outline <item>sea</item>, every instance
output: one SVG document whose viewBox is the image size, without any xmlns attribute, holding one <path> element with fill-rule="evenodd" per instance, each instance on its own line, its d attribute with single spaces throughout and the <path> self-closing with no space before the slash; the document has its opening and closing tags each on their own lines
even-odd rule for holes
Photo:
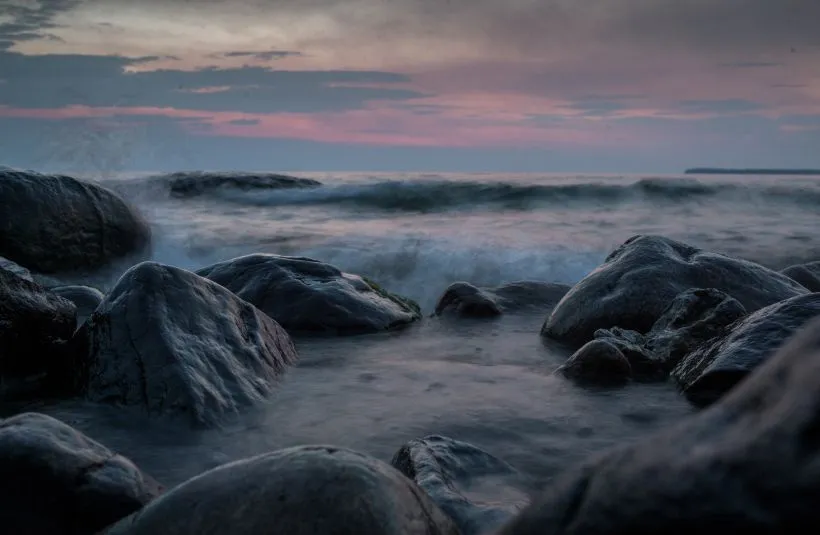
<svg viewBox="0 0 820 535">
<path fill-rule="evenodd" d="M 573 284 L 597 267 L 612 249 L 635 234 L 657 234 L 780 269 L 792 264 L 820 259 L 820 177 L 772 176 L 342 173 L 298 173 L 324 184 L 311 189 L 255 190 L 227 187 L 183 199 L 170 195 L 168 175 L 125 173 L 95 180 L 125 196 L 154 227 L 154 260 L 190 270 L 247 253 L 260 252 L 311 257 L 370 278 L 391 291 L 419 301 L 426 317 L 411 327 L 394 332 L 348 337 L 294 338 L 301 361 L 286 374 L 271 402 L 216 429 L 192 429 L 176 422 L 148 418 L 136 410 L 68 402 L 36 408 L 60 418 L 131 459 L 165 485 L 172 486 L 218 464 L 284 447 L 306 444 L 329 444 L 356 449 L 388 462 L 405 441 L 435 434 L 469 442 L 505 460 L 526 476 L 528 493 L 536 491 L 562 471 L 607 448 L 639 441 L 653 432 L 691 417 L 693 410 L 671 383 L 630 385 L 616 390 L 578 387 L 553 373 L 570 352 L 543 341 L 538 332 L 550 309 L 525 310 L 493 319 L 430 317 L 438 297 L 454 281 L 490 287 L 520 279 Z M 488 491 L 490 500 L 505 500 L 520 490 L 499 486 Z"/>
</svg>

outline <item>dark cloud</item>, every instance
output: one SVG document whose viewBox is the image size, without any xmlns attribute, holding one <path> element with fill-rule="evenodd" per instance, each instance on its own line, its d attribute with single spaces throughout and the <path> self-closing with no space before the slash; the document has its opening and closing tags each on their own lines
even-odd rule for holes
<svg viewBox="0 0 820 535">
<path fill-rule="evenodd" d="M 742 69 L 749 68 L 765 68 L 783 66 L 785 63 L 777 62 L 753 61 L 746 61 L 744 62 L 737 62 L 721 63 L 719 66 L 729 68 L 738 68 Z"/>
<path fill-rule="evenodd" d="M 244 57 L 253 58 L 265 61 L 270 61 L 276 59 L 280 59 L 288 57 L 297 57 L 302 55 L 302 53 L 297 51 L 277 50 L 273 50 L 269 51 L 234 51 L 221 54 L 217 57 Z"/>
<path fill-rule="evenodd" d="M 278 71 L 257 67 L 225 69 L 212 68 L 194 71 L 163 70 L 126 73 L 124 69 L 152 58 L 130 59 L 112 56 L 56 55 L 28 56 L 10 52 L 0 52 L 0 70 L 9 82 L 0 86 L 0 104 L 26 108 L 57 108 L 72 105 L 83 105 L 97 107 L 127 106 L 136 107 L 167 107 L 208 111 L 231 111 L 251 113 L 298 112 L 320 112 L 362 108 L 370 100 L 407 100 L 427 95 L 409 90 L 350 86 L 354 84 L 389 84 L 409 81 L 405 75 L 375 71 Z"/>
<path fill-rule="evenodd" d="M 251 126 L 259 124 L 261 122 L 257 119 L 239 119 L 233 120 L 228 122 L 228 124 L 240 126 Z"/>
<path fill-rule="evenodd" d="M 762 104 L 742 99 L 720 99 L 716 100 L 690 100 L 680 101 L 674 108 L 685 113 L 729 114 L 740 114 L 759 111 L 767 108 Z"/>
<path fill-rule="evenodd" d="M 60 40 L 56 36 L 49 34 L 46 30 L 59 27 L 51 21 L 60 13 L 65 12 L 80 4 L 82 0 L 44 0 L 33 5 L 22 5 L 5 2 L 0 2 L 0 17 L 11 18 L 10 22 L 0 24 L 0 50 L 6 49 L 18 41 L 41 39 Z"/>
</svg>

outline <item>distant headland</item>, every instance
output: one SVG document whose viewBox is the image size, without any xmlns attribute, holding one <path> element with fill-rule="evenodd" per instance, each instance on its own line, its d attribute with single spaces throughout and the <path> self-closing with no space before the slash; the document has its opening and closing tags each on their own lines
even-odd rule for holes
<svg viewBox="0 0 820 535">
<path fill-rule="evenodd" d="M 777 169 L 755 168 L 723 168 L 701 167 L 699 168 L 691 168 L 685 170 L 685 174 L 723 174 L 756 175 L 820 175 L 820 169 Z"/>
</svg>

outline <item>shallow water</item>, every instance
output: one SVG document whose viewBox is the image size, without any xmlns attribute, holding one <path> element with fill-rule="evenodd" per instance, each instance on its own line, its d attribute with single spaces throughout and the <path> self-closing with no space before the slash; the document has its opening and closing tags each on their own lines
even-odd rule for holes
<svg viewBox="0 0 820 535">
<path fill-rule="evenodd" d="M 636 233 L 659 233 L 716 251 L 756 260 L 780 268 L 793 262 L 820 259 L 820 236 L 817 232 L 820 180 L 801 177 L 586 177 L 474 175 L 382 176 L 311 174 L 326 185 L 314 190 L 249 192 L 229 189 L 190 199 L 170 199 L 164 177 L 127 177 L 105 182 L 136 203 L 155 227 L 155 260 L 191 269 L 251 251 L 306 255 L 372 278 L 388 289 L 418 300 L 428 313 L 447 284 L 460 279 L 486 286 L 522 279 L 574 283 L 599 264 L 614 247 Z M 683 419 L 693 411 L 671 384 L 641 385 L 612 390 L 585 390 L 551 374 L 567 355 L 565 348 L 547 346 L 537 333 L 550 309 L 546 308 L 491 320 L 431 319 L 394 333 L 342 338 L 296 339 L 302 362 L 287 373 L 270 404 L 216 430 L 192 430 L 175 422 L 148 420 L 136 411 L 71 402 L 37 408 L 65 420 L 133 460 L 165 484 L 172 485 L 223 462 L 282 447 L 310 443 L 327 443 L 354 448 L 388 461 L 406 440 L 437 433 L 480 446 L 531 476 L 533 488 L 591 453 L 612 445 L 640 439 L 645 434 Z"/>
</svg>

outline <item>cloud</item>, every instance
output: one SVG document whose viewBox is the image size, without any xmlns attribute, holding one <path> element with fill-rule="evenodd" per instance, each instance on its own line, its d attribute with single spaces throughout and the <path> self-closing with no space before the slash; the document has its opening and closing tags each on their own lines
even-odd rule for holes
<svg viewBox="0 0 820 535">
<path fill-rule="evenodd" d="M 271 50 L 269 51 L 232 51 L 223 53 L 216 56 L 229 58 L 234 57 L 248 57 L 258 59 L 264 61 L 268 61 L 290 57 L 298 57 L 303 55 L 299 51 L 278 50 Z"/>
<path fill-rule="evenodd" d="M 35 40 L 40 39 L 55 41 L 63 41 L 59 37 L 44 30 L 54 29 L 59 26 L 52 21 L 55 17 L 79 5 L 82 0 L 50 0 L 32 3 L 28 2 L 16 2 L 12 0 L 5 0 L 0 6 L 0 19 L 7 21 L 0 23 L 0 50 L 11 47 L 17 41 Z"/>
<path fill-rule="evenodd" d="M 736 62 L 721 63 L 720 67 L 735 68 L 745 69 L 748 68 L 762 68 L 777 67 L 785 65 L 781 62 L 761 61 L 740 61 Z"/>
<path fill-rule="evenodd" d="M 742 99 L 722 99 L 720 100 L 689 100 L 683 101 L 678 104 L 678 109 L 685 113 L 702 114 L 733 114 L 753 112 L 765 109 L 765 106 L 758 103 Z"/>
</svg>

